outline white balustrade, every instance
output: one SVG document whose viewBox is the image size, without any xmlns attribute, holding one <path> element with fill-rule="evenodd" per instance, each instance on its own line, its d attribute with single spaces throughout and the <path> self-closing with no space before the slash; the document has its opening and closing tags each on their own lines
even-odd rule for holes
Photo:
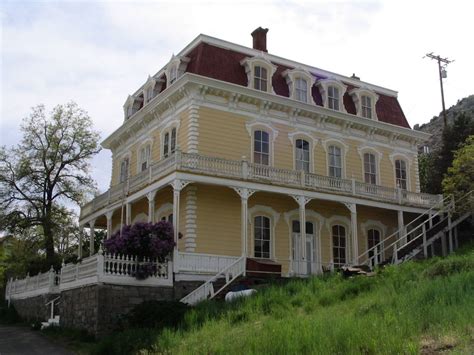
<svg viewBox="0 0 474 355">
<path fill-rule="evenodd" d="M 263 179 L 290 185 L 300 185 L 301 183 L 300 173 L 298 171 L 287 169 L 277 168 L 264 165 L 256 164 L 249 164 L 250 173 L 249 176 L 250 178 L 259 179 Z"/>
<path fill-rule="evenodd" d="M 58 292 L 59 276 L 52 268 L 47 272 L 38 274 L 31 277 L 29 275 L 24 279 L 16 280 L 10 279 L 7 283 L 5 294 L 5 298 L 8 300 L 12 298 L 21 298 L 37 296 L 41 294 Z"/>
<path fill-rule="evenodd" d="M 339 191 L 348 193 L 352 193 L 352 184 L 351 180 L 319 175 L 315 174 L 307 173 L 305 175 L 305 183 L 306 187 L 309 187 L 314 189 L 335 191 Z"/>
<path fill-rule="evenodd" d="M 379 198 L 385 200 L 394 201 L 398 201 L 398 194 L 397 189 L 382 186 L 373 184 L 369 184 L 360 182 L 355 182 L 355 195 L 361 195 L 371 197 Z"/>
<path fill-rule="evenodd" d="M 216 273 L 234 263 L 239 257 L 226 256 L 207 254 L 190 253 L 180 252 L 178 255 L 178 272 L 201 273 Z"/>
<path fill-rule="evenodd" d="M 184 170 L 196 171 L 197 172 L 210 173 L 214 175 L 218 175 L 236 177 L 242 177 L 242 163 L 239 161 L 235 161 L 221 158 L 204 156 L 198 154 L 194 154 L 182 153 L 181 155 L 180 168 Z"/>
</svg>

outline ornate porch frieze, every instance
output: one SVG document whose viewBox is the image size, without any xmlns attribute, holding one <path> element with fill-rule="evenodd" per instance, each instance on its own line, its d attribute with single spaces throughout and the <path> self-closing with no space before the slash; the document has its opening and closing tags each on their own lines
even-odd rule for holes
<svg viewBox="0 0 474 355">
<path fill-rule="evenodd" d="M 247 199 L 253 195 L 257 190 L 245 188 L 239 187 L 232 187 L 239 195 L 242 199 Z"/>
</svg>

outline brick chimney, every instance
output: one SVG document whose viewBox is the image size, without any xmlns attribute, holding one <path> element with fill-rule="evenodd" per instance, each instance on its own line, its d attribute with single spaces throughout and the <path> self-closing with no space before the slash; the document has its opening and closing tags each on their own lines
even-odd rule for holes
<svg viewBox="0 0 474 355">
<path fill-rule="evenodd" d="M 266 52 L 269 52 L 267 51 L 266 40 L 266 35 L 269 29 L 265 29 L 261 27 L 256 28 L 251 34 L 253 38 L 253 48 L 259 50 Z"/>
</svg>

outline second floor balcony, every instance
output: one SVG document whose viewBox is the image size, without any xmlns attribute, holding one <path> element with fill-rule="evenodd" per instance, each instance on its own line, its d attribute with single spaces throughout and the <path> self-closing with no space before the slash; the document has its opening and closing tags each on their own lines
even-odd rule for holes
<svg viewBox="0 0 474 355">
<path fill-rule="evenodd" d="M 96 197 L 81 208 L 81 219 L 107 206 L 141 190 L 147 186 L 173 172 L 183 172 L 222 177 L 237 180 L 249 181 L 296 188 L 325 193 L 336 194 L 388 203 L 425 208 L 429 208 L 441 201 L 442 196 L 413 192 L 405 190 L 361 182 L 354 179 L 344 179 L 299 171 L 251 163 L 245 160 L 233 160 L 191 153 L 185 153 L 177 150 L 174 154 L 152 164 L 145 170 L 112 187 L 104 193 Z"/>
</svg>

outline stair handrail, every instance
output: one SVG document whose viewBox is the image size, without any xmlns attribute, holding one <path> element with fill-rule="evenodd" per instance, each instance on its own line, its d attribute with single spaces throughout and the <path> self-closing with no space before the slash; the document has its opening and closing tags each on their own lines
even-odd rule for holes
<svg viewBox="0 0 474 355">
<path fill-rule="evenodd" d="M 46 303 L 45 306 L 49 306 L 47 305 L 51 304 L 50 311 L 50 319 L 53 319 L 54 317 L 54 305 L 56 301 L 60 299 L 60 296 L 59 296 L 55 298 Z"/>
<path fill-rule="evenodd" d="M 366 257 L 368 263 L 377 254 L 382 254 L 391 247 L 407 236 L 407 235 L 412 233 L 421 226 L 439 216 L 447 211 L 454 210 L 459 202 L 469 197 L 474 194 L 474 190 L 471 190 L 455 201 L 452 195 L 448 195 L 441 200 L 438 204 L 425 211 L 412 221 L 398 229 L 393 233 L 382 240 L 358 256 L 358 261 L 360 264 L 364 257 Z M 412 225 L 426 215 L 428 215 L 428 219 L 423 221 L 414 228 L 408 232 L 407 227 Z M 385 245 L 385 241 L 394 236 L 396 236 L 395 241 L 388 245 Z M 367 257 L 371 251 L 374 255 L 371 257 Z M 436 210 L 435 214 L 430 213 L 434 210 Z"/>
<path fill-rule="evenodd" d="M 440 212 L 446 208 L 449 208 L 449 203 L 447 206 L 445 202 L 451 202 L 451 197 L 447 196 L 440 201 L 434 206 L 424 212 L 412 221 L 398 229 L 390 235 L 388 236 L 372 247 L 368 249 L 363 253 L 358 256 L 358 261 L 360 264 L 362 259 L 363 261 L 363 257 L 367 257 L 367 260 L 371 259 L 368 256 L 370 252 L 376 253 L 378 249 L 382 246 L 384 248 L 380 251 L 383 253 L 387 248 L 384 245 L 384 241 L 394 236 L 398 236 L 397 241 L 403 237 L 403 233 L 406 228 L 419 220 L 424 216 L 429 215 L 428 221 L 439 215 Z M 437 211 L 432 214 L 435 209 Z"/>
<path fill-rule="evenodd" d="M 382 254 L 387 250 L 394 248 L 393 252 L 395 253 L 404 248 L 408 245 L 412 243 L 419 238 L 424 236 L 423 234 L 436 227 L 442 223 L 448 218 L 448 214 L 453 212 L 457 209 L 461 209 L 471 202 L 470 200 L 464 200 L 474 195 L 474 190 L 471 190 L 457 200 L 453 200 L 452 195 L 447 196 L 444 200 L 449 199 L 450 203 L 426 220 L 417 225 L 416 227 L 411 230 L 406 232 L 394 241 L 388 245 L 384 245 L 383 249 L 379 251 L 374 250 L 374 255 L 368 259 L 369 263 L 371 259 L 377 260 L 378 254 Z M 430 227 L 430 228 L 423 231 L 423 225 L 424 225 L 437 216 L 441 216 L 440 220 Z M 413 234 L 417 232 L 421 227 L 421 232 L 413 237 L 408 241 L 401 245 L 397 247 L 400 241 L 407 237 L 409 234 Z M 363 254 L 365 254 L 376 247 L 383 242 L 376 245 Z M 388 239 L 401 229 L 391 235 L 384 239 Z M 445 212 L 449 213 L 444 215 Z M 422 216 L 421 214 L 418 218 Z M 392 258 L 395 256 L 393 254 Z"/>
<path fill-rule="evenodd" d="M 219 276 L 226 276 L 227 272 L 240 263 L 244 263 L 243 273 L 241 271 L 239 275 L 232 275 L 232 281 L 237 277 L 245 273 L 245 268 L 246 256 L 242 256 L 233 263 L 224 268 L 217 273 L 205 282 L 200 286 L 184 297 L 179 302 L 190 304 L 194 304 L 198 302 L 207 298 L 210 293 L 206 291 L 211 289 L 209 287 L 210 285 L 212 288 L 212 283 L 218 280 Z M 199 293 L 203 293 L 202 299 L 197 301 L 197 302 L 193 302 L 193 298 L 195 298 Z M 211 292 L 211 298 L 222 290 L 225 287 L 223 287 L 217 291 L 219 292 Z M 226 286 L 231 281 L 226 279 Z"/>
</svg>

